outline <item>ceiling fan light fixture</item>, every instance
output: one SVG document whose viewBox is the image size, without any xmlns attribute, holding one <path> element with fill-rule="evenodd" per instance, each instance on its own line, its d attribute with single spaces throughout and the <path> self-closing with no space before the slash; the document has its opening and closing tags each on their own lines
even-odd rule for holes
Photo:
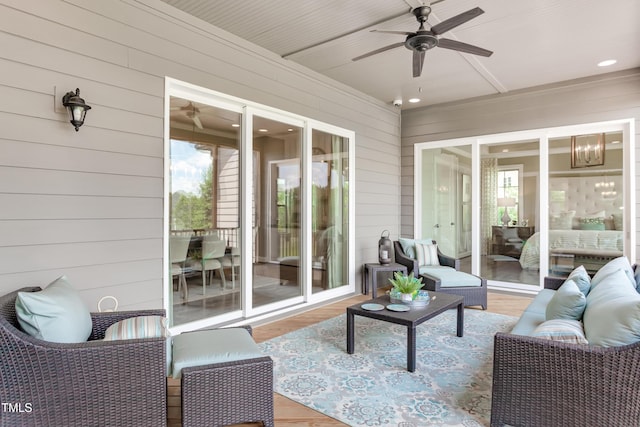
<svg viewBox="0 0 640 427">
<path fill-rule="evenodd" d="M 410 50 L 425 51 L 433 48 L 438 45 L 438 39 L 434 36 L 430 34 L 417 34 L 412 36 L 408 36 L 405 42 L 405 47 Z"/>
</svg>

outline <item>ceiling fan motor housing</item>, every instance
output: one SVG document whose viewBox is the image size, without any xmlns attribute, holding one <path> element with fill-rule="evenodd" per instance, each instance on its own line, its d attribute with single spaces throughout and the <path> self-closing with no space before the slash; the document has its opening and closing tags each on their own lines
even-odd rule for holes
<svg viewBox="0 0 640 427">
<path fill-rule="evenodd" d="M 417 34 L 408 36 L 405 42 L 405 47 L 410 50 L 417 51 L 425 51 L 435 47 L 438 45 L 438 39 L 433 35 L 426 32 L 422 34 Z"/>
</svg>

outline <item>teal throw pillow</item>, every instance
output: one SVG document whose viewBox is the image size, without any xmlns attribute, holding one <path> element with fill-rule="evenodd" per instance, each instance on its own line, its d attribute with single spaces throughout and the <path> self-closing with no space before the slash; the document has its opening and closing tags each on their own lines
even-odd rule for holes
<svg viewBox="0 0 640 427">
<path fill-rule="evenodd" d="M 74 343 L 85 342 L 91 334 L 92 328 L 92 320 L 89 310 L 80 297 L 79 293 L 71 286 L 66 277 L 62 276 L 54 281 L 41 291 L 37 292 L 19 292 L 15 304 L 16 312 L 19 324 L 26 333 L 36 338 L 47 341 L 63 343 Z"/>
<path fill-rule="evenodd" d="M 584 217 L 579 219 L 579 226 L 580 230 L 605 230 L 604 218 L 602 217 L 590 218 L 592 217 Z"/>
<path fill-rule="evenodd" d="M 635 281 L 634 274 L 633 270 L 629 261 L 626 257 L 622 256 L 614 259 L 610 261 L 597 271 L 593 278 L 591 280 L 591 290 L 598 286 L 604 279 L 612 273 L 618 270 L 623 270 L 629 282 L 635 286 Z"/>
<path fill-rule="evenodd" d="M 585 336 L 582 322 L 578 320 L 562 319 L 553 319 L 545 321 L 541 324 L 533 331 L 532 336 L 535 337 L 542 338 L 554 341 L 575 344 L 589 344 Z"/>
<path fill-rule="evenodd" d="M 591 284 L 591 278 L 588 273 L 586 269 L 583 265 L 581 265 L 574 269 L 568 276 L 567 280 L 573 280 L 584 295 L 587 296 L 590 290 Z"/>
<path fill-rule="evenodd" d="M 621 268 L 606 276 L 597 286 L 592 288 L 587 298 L 587 306 L 585 310 L 583 320 L 586 337 L 590 344 L 607 347 L 631 344 L 640 340 L 640 296 L 634 286 L 630 284 L 625 273 Z"/>
<path fill-rule="evenodd" d="M 567 279 L 556 292 L 547 305 L 546 310 L 546 320 L 557 319 L 564 319 L 579 320 L 582 318 L 586 305 L 586 298 L 577 285 L 575 281 Z"/>
</svg>

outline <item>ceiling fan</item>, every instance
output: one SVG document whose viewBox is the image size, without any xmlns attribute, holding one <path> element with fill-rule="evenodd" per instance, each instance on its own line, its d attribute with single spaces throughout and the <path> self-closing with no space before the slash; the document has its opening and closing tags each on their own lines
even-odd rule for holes
<svg viewBox="0 0 640 427">
<path fill-rule="evenodd" d="M 371 31 L 391 34 L 401 34 L 407 36 L 404 42 L 400 42 L 380 48 L 354 58 L 351 60 L 356 61 L 397 47 L 404 46 L 413 52 L 413 77 L 420 77 L 422 70 L 426 51 L 435 47 L 439 47 L 487 57 L 491 56 L 493 52 L 476 46 L 450 39 L 444 38 L 438 38 L 438 36 L 484 13 L 482 9 L 478 7 L 467 11 L 432 26 L 429 31 L 424 28 L 424 24 L 427 20 L 432 10 L 430 6 L 425 5 L 414 8 L 412 12 L 420 24 L 419 29 L 415 32 L 411 32 L 380 30 L 373 30 Z"/>
<path fill-rule="evenodd" d="M 194 125 L 200 129 L 204 129 L 199 116 L 200 111 L 191 100 L 187 105 L 179 107 L 171 107 L 171 111 L 178 111 L 184 113 L 187 117 L 193 121 Z"/>
</svg>

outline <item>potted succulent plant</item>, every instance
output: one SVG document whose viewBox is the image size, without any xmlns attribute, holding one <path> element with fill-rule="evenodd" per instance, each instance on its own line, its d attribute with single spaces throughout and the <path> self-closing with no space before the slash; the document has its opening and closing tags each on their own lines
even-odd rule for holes
<svg viewBox="0 0 640 427">
<path fill-rule="evenodd" d="M 424 285 L 422 282 L 422 278 L 416 278 L 413 273 L 409 274 L 408 276 L 399 272 L 396 272 L 393 279 L 389 279 L 394 289 L 397 293 L 401 294 L 401 300 L 404 302 L 410 302 L 414 299 L 418 292 Z"/>
</svg>

